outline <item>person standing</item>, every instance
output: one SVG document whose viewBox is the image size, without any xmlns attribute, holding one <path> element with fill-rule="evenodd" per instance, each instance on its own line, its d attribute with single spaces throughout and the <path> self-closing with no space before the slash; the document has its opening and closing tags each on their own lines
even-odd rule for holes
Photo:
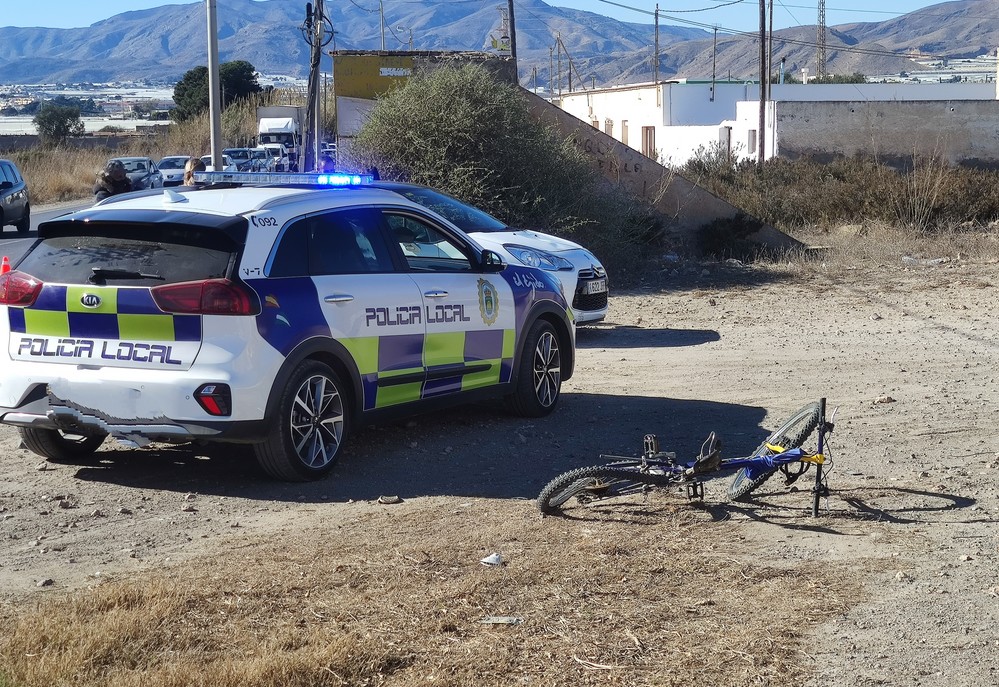
<svg viewBox="0 0 999 687">
<path fill-rule="evenodd" d="M 102 171 L 98 173 L 93 191 L 96 203 L 111 196 L 132 191 L 133 187 L 131 181 L 127 175 L 123 164 L 120 160 L 112 159 L 107 163 Z"/>
</svg>

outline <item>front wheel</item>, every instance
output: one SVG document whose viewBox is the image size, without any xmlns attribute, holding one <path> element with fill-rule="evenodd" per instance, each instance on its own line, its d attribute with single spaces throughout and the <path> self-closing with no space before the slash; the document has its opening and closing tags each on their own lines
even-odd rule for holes
<svg viewBox="0 0 999 687">
<path fill-rule="evenodd" d="M 25 233 L 29 231 L 30 227 L 30 205 L 26 205 L 23 212 L 21 220 L 17 223 L 15 225 L 16 230 L 20 233 Z"/>
<path fill-rule="evenodd" d="M 541 417 L 547 415 L 553 411 L 560 395 L 562 358 L 557 334 L 554 328 L 549 322 L 539 319 L 533 323 L 525 340 L 519 364 L 516 389 L 507 399 L 509 407 L 515 414 L 526 417 Z"/>
<path fill-rule="evenodd" d="M 23 442 L 28 449 L 54 463 L 85 464 L 91 461 L 93 455 L 105 440 L 107 435 L 103 434 L 82 435 L 69 433 L 62 430 L 27 427 L 20 427 L 19 431 Z"/>
<path fill-rule="evenodd" d="M 319 479 L 330 471 L 341 454 L 349 419 L 349 403 L 344 393 L 345 388 L 336 372 L 327 365 L 316 361 L 307 361 L 297 368 L 283 389 L 279 400 L 275 426 L 266 440 L 253 446 L 259 464 L 267 474 L 277 479 L 288 481 L 303 481 Z"/>
<path fill-rule="evenodd" d="M 564 514 L 572 508 L 583 507 L 596 503 L 640 494 L 644 496 L 655 486 L 667 486 L 671 481 L 667 476 L 642 473 L 634 469 L 626 469 L 622 467 L 599 466 L 581 468 L 564 473 L 556 477 L 543 488 L 536 501 L 537 506 L 542 514 Z"/>
<path fill-rule="evenodd" d="M 782 425 L 769 436 L 753 453 L 753 458 L 777 454 L 767 445 L 778 446 L 783 450 L 801 447 L 818 425 L 820 412 L 820 402 L 812 402 L 799 409 Z M 745 500 L 748 496 L 777 472 L 777 468 L 765 469 L 742 468 L 737 471 L 728 490 L 729 499 L 736 501 Z"/>
</svg>

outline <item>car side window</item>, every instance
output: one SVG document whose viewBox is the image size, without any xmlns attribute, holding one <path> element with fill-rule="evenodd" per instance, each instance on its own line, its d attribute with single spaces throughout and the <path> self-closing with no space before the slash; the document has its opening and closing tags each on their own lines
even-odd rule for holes
<svg viewBox="0 0 999 687">
<path fill-rule="evenodd" d="M 0 163 L 0 182 L 6 181 L 10 181 L 12 183 L 16 183 L 14 175 L 8 164 L 4 163 Z"/>
<path fill-rule="evenodd" d="M 308 218 L 302 218 L 287 226 L 279 238 L 279 244 L 275 253 L 268 272 L 269 277 L 293 277 L 309 275 L 309 229 L 310 223 Z"/>
<path fill-rule="evenodd" d="M 382 234 L 376 211 L 358 208 L 325 213 L 310 218 L 309 263 L 311 275 L 359 274 L 394 271 L 390 250 Z"/>
<path fill-rule="evenodd" d="M 398 242 L 399 247 L 410 269 L 416 271 L 455 272 L 471 271 L 472 265 L 463 248 L 455 241 L 433 226 L 411 215 L 385 212 L 384 216 L 392 235 Z"/>
</svg>

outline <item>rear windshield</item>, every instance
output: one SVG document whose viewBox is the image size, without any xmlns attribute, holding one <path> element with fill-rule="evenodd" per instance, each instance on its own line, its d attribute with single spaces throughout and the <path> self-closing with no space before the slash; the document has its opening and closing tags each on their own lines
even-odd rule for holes
<svg viewBox="0 0 999 687">
<path fill-rule="evenodd" d="M 212 246 L 203 241 L 184 241 L 176 242 L 119 237 L 82 235 L 50 237 L 39 241 L 18 265 L 17 269 L 43 281 L 64 284 L 89 284 L 95 268 L 106 271 L 117 270 L 161 277 L 107 278 L 105 284 L 121 286 L 155 286 L 161 284 L 226 277 L 234 260 L 233 252 L 217 245 Z"/>
<path fill-rule="evenodd" d="M 182 169 L 186 166 L 187 158 L 166 158 L 160 161 L 159 166 L 160 169 Z"/>
</svg>

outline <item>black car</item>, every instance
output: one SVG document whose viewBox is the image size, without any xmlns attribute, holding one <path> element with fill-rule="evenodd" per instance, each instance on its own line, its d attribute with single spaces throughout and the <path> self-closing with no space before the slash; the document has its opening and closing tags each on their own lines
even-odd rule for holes
<svg viewBox="0 0 999 687">
<path fill-rule="evenodd" d="M 20 232 L 27 232 L 30 227 L 30 201 L 27 185 L 15 164 L 8 160 L 0 159 L 0 232 L 5 225 L 12 225 Z"/>
</svg>

